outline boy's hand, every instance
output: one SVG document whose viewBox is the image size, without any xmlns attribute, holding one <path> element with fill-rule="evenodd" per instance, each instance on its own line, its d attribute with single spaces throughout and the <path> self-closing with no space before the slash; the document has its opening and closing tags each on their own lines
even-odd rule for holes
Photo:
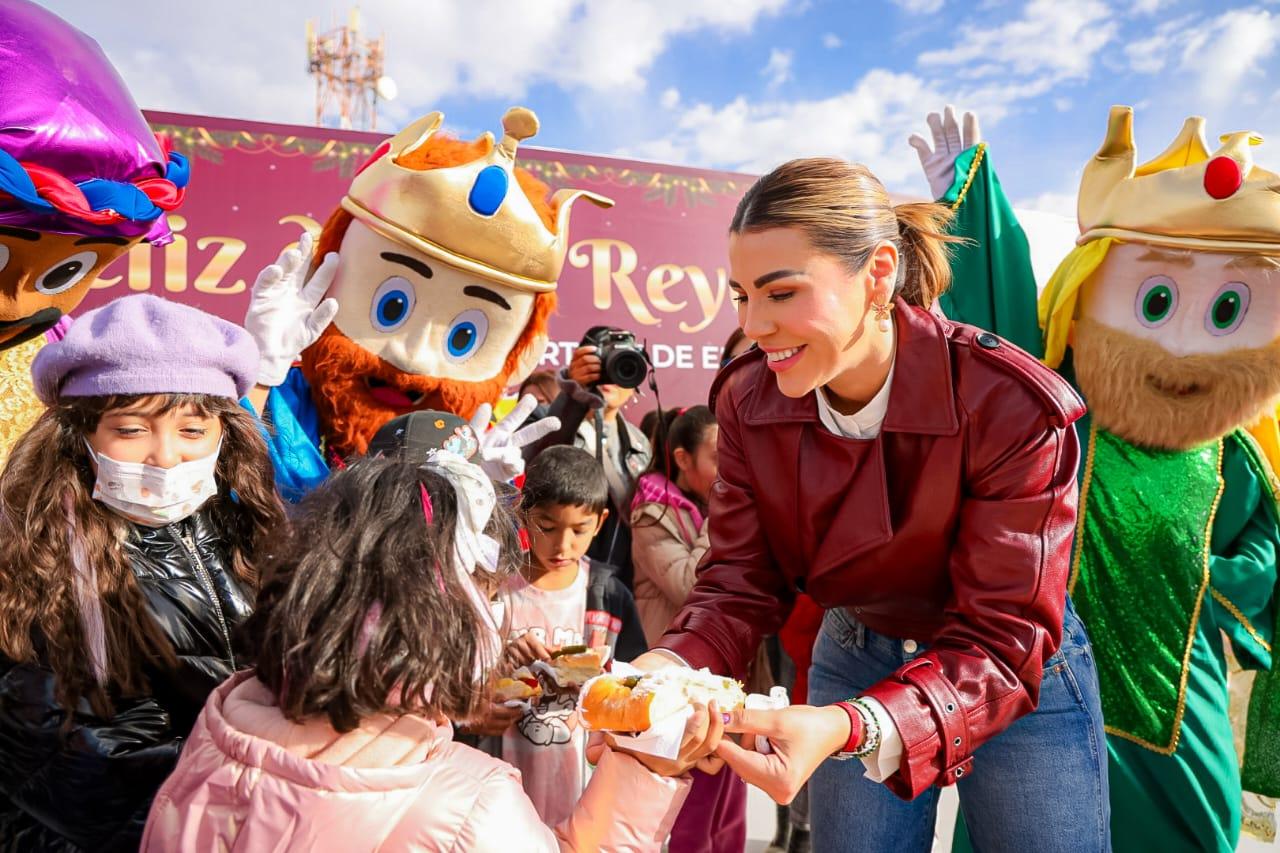
<svg viewBox="0 0 1280 853">
<path fill-rule="evenodd" d="M 535 661 L 551 659 L 551 651 L 535 636 L 531 633 L 526 633 L 508 644 L 504 652 L 505 660 L 513 669 L 528 665 Z"/>
<path fill-rule="evenodd" d="M 509 707 L 505 705 L 491 702 L 489 708 L 481 719 L 459 726 L 460 730 L 467 734 L 483 736 L 501 736 L 523 715 L 524 709 L 520 707 Z"/>
</svg>

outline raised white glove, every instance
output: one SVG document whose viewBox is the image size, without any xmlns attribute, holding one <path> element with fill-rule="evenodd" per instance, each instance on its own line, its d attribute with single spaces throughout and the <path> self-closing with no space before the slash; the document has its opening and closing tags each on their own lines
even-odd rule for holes
<svg viewBox="0 0 1280 853">
<path fill-rule="evenodd" d="M 927 119 L 933 138 L 933 148 L 920 134 L 912 134 L 907 141 L 917 152 L 934 199 L 940 199 L 950 188 L 954 180 L 955 161 L 961 153 L 982 141 L 977 117 L 973 112 L 966 112 L 963 117 L 963 137 L 953 106 L 947 104 L 943 114 L 929 113 Z"/>
<path fill-rule="evenodd" d="M 283 251 L 277 261 L 260 272 L 253 286 L 244 324 L 257 345 L 260 353 L 258 384 L 269 387 L 278 386 L 284 381 L 292 364 L 306 348 L 316 341 L 332 321 L 338 310 L 337 300 L 323 297 L 332 283 L 338 264 L 338 255 L 330 252 L 308 281 L 304 278 L 310 263 L 314 244 L 310 235 L 304 232 L 296 248 Z"/>
<path fill-rule="evenodd" d="M 537 398 L 530 394 L 524 396 L 506 416 L 489 430 L 489 422 L 492 415 L 492 406 L 487 403 L 482 403 L 469 423 L 478 440 L 479 447 L 473 460 L 478 464 L 493 481 L 508 482 L 523 473 L 525 468 L 522 448 L 539 440 L 560 428 L 560 420 L 555 417 L 543 418 L 528 426 L 518 429 L 538 405 Z"/>
</svg>

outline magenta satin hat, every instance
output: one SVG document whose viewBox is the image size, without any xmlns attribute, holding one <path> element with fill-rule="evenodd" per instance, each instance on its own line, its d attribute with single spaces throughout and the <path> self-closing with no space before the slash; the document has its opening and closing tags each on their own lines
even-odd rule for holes
<svg viewBox="0 0 1280 853">
<path fill-rule="evenodd" d="M 143 293 L 120 298 L 80 316 L 72 323 L 64 338 L 41 349 L 31 366 L 36 395 L 49 406 L 66 397 L 184 393 L 240 398 L 254 385 L 258 367 L 259 351 L 248 333 L 239 326 L 190 306 Z"/>
<path fill-rule="evenodd" d="M 191 169 L 186 159 L 157 138 L 97 42 L 56 15 L 29 0 L 0 0 L 0 141 L 0 224 L 64 234 L 134 238 L 142 235 L 158 246 L 173 240 L 164 214 L 181 204 Z"/>
</svg>

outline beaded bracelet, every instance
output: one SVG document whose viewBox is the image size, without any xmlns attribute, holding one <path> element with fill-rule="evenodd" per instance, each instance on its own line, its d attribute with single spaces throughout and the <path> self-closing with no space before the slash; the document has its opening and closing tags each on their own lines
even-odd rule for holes
<svg viewBox="0 0 1280 853">
<path fill-rule="evenodd" d="M 852 698 L 847 701 L 857 709 L 863 720 L 865 734 L 861 748 L 851 753 L 852 757 L 863 758 L 872 754 L 879 748 L 881 740 L 881 729 L 877 718 L 869 705 L 861 698 Z"/>
</svg>

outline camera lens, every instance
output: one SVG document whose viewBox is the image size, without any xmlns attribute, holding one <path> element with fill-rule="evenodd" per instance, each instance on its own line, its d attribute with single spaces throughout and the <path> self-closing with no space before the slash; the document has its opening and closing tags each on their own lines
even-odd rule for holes
<svg viewBox="0 0 1280 853">
<path fill-rule="evenodd" d="M 641 385 L 648 371 L 648 363 L 641 353 L 633 349 L 615 350 L 609 354 L 604 363 L 602 372 L 605 383 L 627 388 L 635 388 Z"/>
</svg>

